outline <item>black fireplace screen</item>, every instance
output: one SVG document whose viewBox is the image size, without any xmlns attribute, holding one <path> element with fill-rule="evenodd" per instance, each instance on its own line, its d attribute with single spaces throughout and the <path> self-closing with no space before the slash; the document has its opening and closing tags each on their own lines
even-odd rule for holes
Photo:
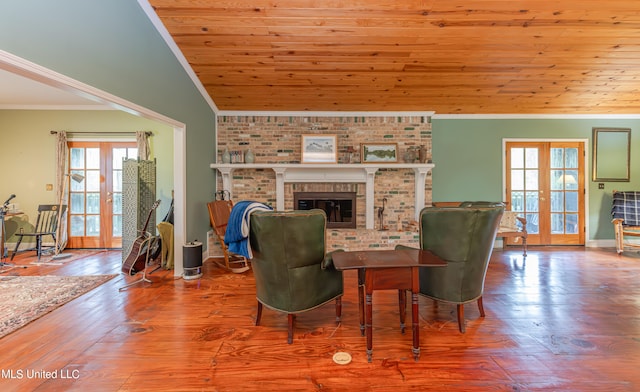
<svg viewBox="0 0 640 392">
<path fill-rule="evenodd" d="M 324 210 L 327 216 L 327 228 L 356 228 L 356 219 L 355 215 L 356 199 L 356 192 L 294 192 L 294 203 L 295 209 L 302 210 L 307 210 L 315 208 Z"/>
</svg>

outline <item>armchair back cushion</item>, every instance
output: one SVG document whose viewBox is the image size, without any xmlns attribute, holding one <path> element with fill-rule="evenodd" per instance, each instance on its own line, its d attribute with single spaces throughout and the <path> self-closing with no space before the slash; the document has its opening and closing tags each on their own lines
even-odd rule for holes
<svg viewBox="0 0 640 392">
<path fill-rule="evenodd" d="M 326 246 L 325 242 L 326 218 L 324 211 L 315 208 L 315 210 L 278 212 L 272 211 L 257 211 L 251 214 L 250 223 L 250 243 L 253 253 L 252 266 L 256 282 L 257 299 L 267 307 L 289 313 L 296 313 L 306 311 L 335 299 L 343 293 L 343 282 L 342 273 L 331 266 L 325 268 Z"/>
<path fill-rule="evenodd" d="M 460 304 L 475 300 L 482 296 L 484 285 L 484 280 L 500 219 L 504 210 L 504 204 L 490 207 L 469 207 L 439 208 L 427 207 L 422 210 L 420 216 L 420 238 L 421 248 L 430 250 L 447 261 L 448 265 L 443 268 L 424 269 L 420 271 L 420 289 L 422 294 L 437 299 Z"/>
</svg>

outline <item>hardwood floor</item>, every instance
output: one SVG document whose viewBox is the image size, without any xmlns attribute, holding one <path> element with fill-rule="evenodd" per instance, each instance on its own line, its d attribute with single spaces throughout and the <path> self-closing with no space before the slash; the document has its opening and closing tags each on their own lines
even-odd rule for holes
<svg viewBox="0 0 640 392">
<path fill-rule="evenodd" d="M 149 276 L 154 283 L 135 286 L 121 292 L 117 289 L 136 277 L 122 275 L 1 339 L 0 382 L 3 391 L 312 391 L 316 390 L 337 391 L 640 391 L 640 257 L 634 251 L 618 256 L 614 249 L 590 249 L 571 247 L 531 248 L 525 261 L 519 247 L 495 250 L 489 267 L 484 294 L 485 318 L 480 318 L 475 303 L 464 306 L 467 322 L 466 335 L 458 332 L 454 306 L 420 298 L 421 358 L 415 363 L 411 354 L 411 322 L 403 336 L 399 330 L 396 292 L 376 291 L 373 301 L 373 363 L 366 363 L 365 338 L 360 336 L 355 271 L 346 272 L 342 324 L 335 326 L 333 304 L 297 316 L 293 345 L 286 344 L 287 316 L 264 308 L 261 326 L 253 326 L 256 310 L 253 274 L 230 274 L 205 261 L 203 279 L 187 281 L 173 278 L 172 271 L 157 271 Z M 109 251 L 60 266 L 33 266 L 27 253 L 14 260 L 28 268 L 14 269 L 4 274 L 37 275 L 71 275 L 120 273 L 120 252 Z M 57 371 L 58 378 L 9 379 L 6 371 Z M 336 351 L 350 352 L 354 360 L 348 365 L 336 365 L 331 358 Z"/>
</svg>

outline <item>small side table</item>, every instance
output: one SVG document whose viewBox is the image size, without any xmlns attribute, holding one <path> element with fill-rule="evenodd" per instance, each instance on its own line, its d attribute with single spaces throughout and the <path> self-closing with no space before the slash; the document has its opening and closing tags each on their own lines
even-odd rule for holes
<svg viewBox="0 0 640 392">
<path fill-rule="evenodd" d="M 412 296 L 412 308 L 413 352 L 414 358 L 417 362 L 420 354 L 419 339 L 419 309 L 418 304 L 419 282 L 419 268 L 430 267 L 447 266 L 447 262 L 429 251 L 415 249 L 385 250 L 333 252 L 333 261 L 337 270 L 358 269 L 358 284 L 360 327 L 361 333 L 366 334 L 367 344 L 367 356 L 368 362 L 372 362 L 372 295 L 374 290 L 389 289 L 397 289 L 399 293 L 399 298 L 401 330 L 404 334 L 406 290 L 411 290 Z"/>
</svg>

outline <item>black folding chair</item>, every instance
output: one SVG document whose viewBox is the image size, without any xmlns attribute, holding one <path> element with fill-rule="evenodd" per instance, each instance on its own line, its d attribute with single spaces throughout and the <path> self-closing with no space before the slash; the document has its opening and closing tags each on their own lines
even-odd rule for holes
<svg viewBox="0 0 640 392">
<path fill-rule="evenodd" d="M 58 223 L 59 216 L 62 216 L 66 210 L 67 206 L 62 204 L 62 212 L 59 211 L 60 206 L 58 205 L 45 204 L 47 205 L 39 205 L 37 219 L 34 228 L 34 232 L 21 232 L 15 233 L 15 235 L 19 237 L 14 251 L 11 256 L 11 261 L 14 258 L 24 237 L 35 238 L 35 247 L 23 250 L 28 251 L 36 250 L 39 261 L 44 249 L 55 248 L 56 238 L 58 227 Z M 53 240 L 54 245 L 43 247 L 43 237 L 50 236 Z"/>
</svg>

